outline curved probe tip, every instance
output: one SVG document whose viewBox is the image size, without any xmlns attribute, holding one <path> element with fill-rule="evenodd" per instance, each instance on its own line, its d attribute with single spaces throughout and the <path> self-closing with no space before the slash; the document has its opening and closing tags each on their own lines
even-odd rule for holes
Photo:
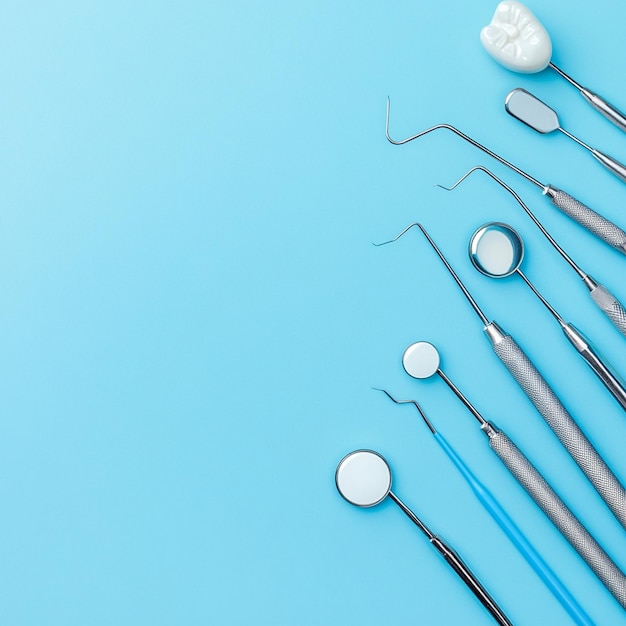
<svg viewBox="0 0 626 626">
<path fill-rule="evenodd" d="M 397 404 L 411 404 L 415 406 L 432 434 L 436 434 L 436 430 L 432 424 L 428 419 L 421 407 L 415 400 L 399 400 L 393 397 L 389 392 L 384 389 L 378 388 L 373 387 L 374 390 L 383 392 L 390 400 Z"/>
<path fill-rule="evenodd" d="M 373 243 L 372 245 L 377 246 L 375 247 L 386 245 L 392 243 L 396 241 L 412 228 L 418 226 L 423 232 L 423 228 L 421 224 L 417 222 L 413 222 L 408 226 L 401 232 L 397 236 L 390 240 L 379 243 Z"/>
</svg>

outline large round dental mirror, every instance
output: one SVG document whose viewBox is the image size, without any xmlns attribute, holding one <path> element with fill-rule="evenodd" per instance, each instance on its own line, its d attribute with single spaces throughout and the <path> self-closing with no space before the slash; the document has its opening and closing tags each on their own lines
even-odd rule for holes
<svg viewBox="0 0 626 626">
<path fill-rule="evenodd" d="M 490 222 L 477 229 L 470 239 L 469 250 L 470 260 L 477 270 L 485 275 L 496 278 L 503 278 L 511 275 L 519 269 L 524 256 L 524 248 L 523 241 L 520 236 L 513 228 L 506 224 L 498 222 Z"/>
<path fill-rule="evenodd" d="M 340 461 L 336 471 L 335 480 L 337 488 L 342 497 L 353 505 L 364 507 L 372 507 L 382 502 L 390 493 L 392 480 L 390 467 L 382 456 L 372 450 L 357 450 L 349 454 Z"/>
<path fill-rule="evenodd" d="M 402 358 L 402 363 L 405 370 L 412 378 L 423 379 L 433 376 L 439 370 L 440 358 L 438 351 L 433 344 L 423 341 L 411 344 L 405 351 Z"/>
</svg>

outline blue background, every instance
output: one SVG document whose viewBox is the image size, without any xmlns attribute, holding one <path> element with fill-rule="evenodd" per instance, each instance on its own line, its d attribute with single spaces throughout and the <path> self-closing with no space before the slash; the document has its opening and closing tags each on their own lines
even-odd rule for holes
<svg viewBox="0 0 626 626">
<path fill-rule="evenodd" d="M 392 99 L 391 133 L 400 139 L 439 122 L 453 123 L 542 181 L 565 189 L 624 227 L 626 188 L 564 136 L 539 136 L 507 116 L 501 103 L 512 87 L 525 87 L 557 109 L 565 128 L 608 153 L 626 160 L 626 136 L 597 114 L 556 73 L 524 76 L 507 72 L 488 57 L 477 39 L 497 2 L 273 2 L 69 0 L 3 3 L 0 19 L 0 127 L 2 184 L 0 188 L 0 377 L 1 623 L 12 626 L 144 624 L 171 625 L 490 624 L 490 618 L 392 502 L 368 511 L 348 506 L 334 490 L 334 469 L 352 448 L 371 447 L 385 455 L 394 471 L 394 491 L 458 550 L 517 624 L 567 624 L 567 615 L 475 500 L 411 409 L 394 405 L 371 386 L 420 400 L 433 422 L 482 478 L 598 624 L 626 624 L 624 612 L 491 453 L 475 422 L 439 380 L 416 382 L 403 373 L 399 357 L 413 340 L 430 340 L 442 351 L 442 367 L 483 413 L 517 441 L 622 568 L 626 568 L 625 533 L 493 354 L 470 307 L 416 231 L 384 249 L 370 243 L 389 239 L 417 218 L 425 224 L 485 310 L 523 345 L 617 474 L 626 481 L 626 416 L 568 345 L 548 313 L 516 277 L 497 283 L 477 274 L 466 258 L 467 241 L 476 226 L 493 219 L 512 223 L 527 242 L 526 272 L 564 317 L 585 331 L 621 372 L 626 372 L 625 341 L 593 305 L 584 288 L 507 193 L 479 174 L 452 194 L 433 186 L 451 183 L 476 164 L 485 164 L 515 188 L 580 265 L 626 301 L 625 259 L 555 210 L 536 188 L 445 131 L 398 148 L 384 139 L 386 96 Z M 592 4 L 551 0 L 532 7 L 552 35 L 556 65 L 625 109 L 623 2 L 612 0 Z"/>
</svg>

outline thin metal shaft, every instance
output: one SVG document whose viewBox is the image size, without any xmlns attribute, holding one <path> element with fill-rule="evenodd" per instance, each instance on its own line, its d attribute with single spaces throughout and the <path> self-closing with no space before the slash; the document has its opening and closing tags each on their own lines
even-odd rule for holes
<svg viewBox="0 0 626 626">
<path fill-rule="evenodd" d="M 373 388 L 382 392 L 387 395 L 387 397 L 397 404 L 411 404 L 415 406 L 429 429 L 433 435 L 437 432 L 432 424 L 427 417 L 419 404 L 414 400 L 399 400 L 395 398 L 387 391 L 383 389 Z"/>
<path fill-rule="evenodd" d="M 447 269 L 452 276 L 475 311 L 485 326 L 491 323 L 471 295 L 452 268 L 446 259 L 423 226 L 420 223 L 416 222 L 411 224 L 395 237 L 391 240 L 373 245 L 378 246 L 386 245 L 396 241 L 412 228 L 416 226 L 420 229 Z"/>
<path fill-rule="evenodd" d="M 545 191 L 546 186 L 525 172 L 504 159 L 484 146 L 462 132 L 453 126 L 446 124 L 440 124 L 427 129 L 405 139 L 401 140 L 395 140 L 390 137 L 389 132 L 390 104 L 390 100 L 388 97 L 387 104 L 386 127 L 386 136 L 389 142 L 395 145 L 402 145 L 414 140 L 435 130 L 440 129 L 446 129 L 451 131 L 474 146 L 492 157 L 502 164 L 508 167 L 522 176 L 527 180 Z"/>
<path fill-rule="evenodd" d="M 464 295 L 485 326 L 487 326 L 490 322 L 469 292 L 437 246 L 423 226 L 417 222 L 417 225 L 422 232 L 445 266 L 454 279 Z"/>
<path fill-rule="evenodd" d="M 391 490 L 388 495 L 402 510 L 418 527 L 428 538 L 430 540 L 434 539 L 435 536 L 421 520 L 414 514 L 412 510 L 407 507 Z"/>
<path fill-rule="evenodd" d="M 592 148 L 587 144 L 561 127 L 559 127 L 558 130 L 577 143 L 584 148 L 593 153 L 593 148 Z"/>
<path fill-rule="evenodd" d="M 546 307 L 555 318 L 561 325 L 565 324 L 564 320 L 550 304 L 535 287 L 529 279 L 525 275 L 522 271 L 518 269 L 517 272 L 534 293 Z"/>
<path fill-rule="evenodd" d="M 585 280 L 588 276 L 559 245 L 513 189 L 487 168 L 481 166 L 477 166 L 471 169 L 449 188 L 441 185 L 437 186 L 448 191 L 452 191 L 475 171 L 480 171 L 484 172 L 511 194 L 526 213 L 552 245 L 574 270 L 578 274 L 581 279 Z"/>
<path fill-rule="evenodd" d="M 486 425 L 487 421 L 483 417 L 471 403 L 445 374 L 441 369 L 437 369 L 437 373 L 444 381 L 448 386 L 468 409 L 474 416 L 482 426 Z"/>
<path fill-rule="evenodd" d="M 579 90 L 583 91 L 583 87 L 572 78 L 550 61 L 549 66 L 554 70 L 562 77 Z"/>
</svg>

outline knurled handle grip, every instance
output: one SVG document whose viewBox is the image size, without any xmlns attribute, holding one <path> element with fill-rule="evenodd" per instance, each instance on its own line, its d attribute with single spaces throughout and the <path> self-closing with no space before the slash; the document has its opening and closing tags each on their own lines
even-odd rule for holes
<svg viewBox="0 0 626 626">
<path fill-rule="evenodd" d="M 589 293 L 596 304 L 605 314 L 622 334 L 626 336 L 626 310 L 619 300 L 614 296 L 602 285 L 598 285 Z"/>
<path fill-rule="evenodd" d="M 624 254 L 626 254 L 626 232 L 573 197 L 558 188 L 549 185 L 545 188 L 544 193 L 549 196 L 554 205 L 589 231 L 604 241 Z"/>
<path fill-rule="evenodd" d="M 506 435 L 493 427 L 493 432 L 489 433 L 489 445 L 516 479 L 576 551 L 583 559 L 622 607 L 626 609 L 626 577 L 623 573 L 560 498 L 538 471 Z"/>
<path fill-rule="evenodd" d="M 491 343 L 494 351 L 509 371 L 571 456 L 575 461 L 624 528 L 626 528 L 626 490 L 605 462 L 543 377 L 521 348 L 510 335 L 505 335 L 501 341 Z"/>
</svg>

